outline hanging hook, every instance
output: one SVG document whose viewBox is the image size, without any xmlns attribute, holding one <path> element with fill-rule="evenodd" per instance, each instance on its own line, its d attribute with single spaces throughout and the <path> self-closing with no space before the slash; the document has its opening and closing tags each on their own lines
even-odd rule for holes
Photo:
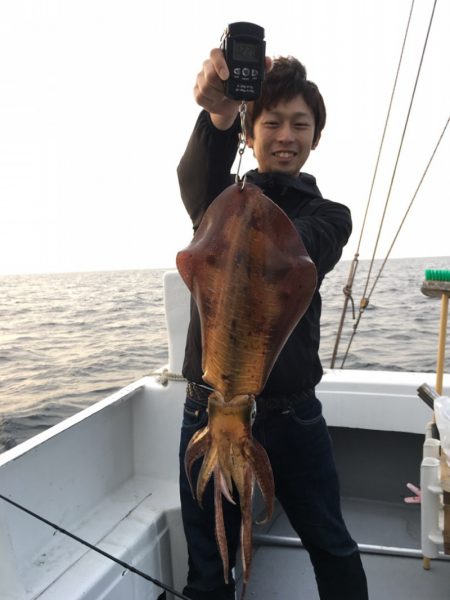
<svg viewBox="0 0 450 600">
<path fill-rule="evenodd" d="M 242 101 L 239 107 L 239 111 L 241 131 L 239 135 L 238 152 L 239 156 L 239 160 L 236 174 L 235 179 L 235 183 L 241 185 L 241 189 L 243 189 L 245 184 L 246 178 L 246 174 L 242 179 L 239 174 L 241 166 L 242 161 L 242 157 L 244 153 L 246 146 L 246 121 L 247 105 L 246 101 Z"/>
</svg>

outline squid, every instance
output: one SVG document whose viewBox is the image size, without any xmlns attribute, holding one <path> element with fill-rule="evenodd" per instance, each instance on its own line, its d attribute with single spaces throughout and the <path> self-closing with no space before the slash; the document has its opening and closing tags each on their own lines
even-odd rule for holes
<svg viewBox="0 0 450 600">
<path fill-rule="evenodd" d="M 266 521 L 272 517 L 275 491 L 273 475 L 269 459 L 264 448 L 252 436 L 252 424 L 255 408 L 255 398 L 261 393 L 274 364 L 290 334 L 308 308 L 317 284 L 316 270 L 295 227 L 284 212 L 254 184 L 232 184 L 216 198 L 206 211 L 190 245 L 176 255 L 177 268 L 197 304 L 201 322 L 203 380 L 213 390 L 208 399 L 208 423 L 192 437 L 185 454 L 185 469 L 194 495 L 201 507 L 205 488 L 213 475 L 214 481 L 215 532 L 224 572 L 224 581 L 228 583 L 229 561 L 222 502 L 222 498 L 234 503 L 237 492 L 241 513 L 241 549 L 244 589 L 249 579 L 252 554 L 252 498 L 255 481 L 260 488 L 265 505 Z M 203 460 L 194 491 L 191 475 L 192 464 L 203 456 Z"/>
</svg>

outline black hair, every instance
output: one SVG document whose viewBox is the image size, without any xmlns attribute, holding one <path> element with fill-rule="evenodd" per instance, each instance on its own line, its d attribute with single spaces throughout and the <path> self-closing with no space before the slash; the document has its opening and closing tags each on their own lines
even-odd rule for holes
<svg viewBox="0 0 450 600">
<path fill-rule="evenodd" d="M 247 123 L 249 133 L 253 136 L 253 129 L 252 124 L 265 109 L 271 109 L 282 100 L 289 101 L 300 94 L 314 115 L 315 125 L 313 144 L 317 144 L 326 121 L 326 110 L 323 98 L 316 84 L 308 80 L 306 69 L 300 61 L 292 56 L 278 57 L 274 59 L 272 69 L 267 73 L 263 83 L 261 96 L 249 107 L 249 113 Z"/>
</svg>

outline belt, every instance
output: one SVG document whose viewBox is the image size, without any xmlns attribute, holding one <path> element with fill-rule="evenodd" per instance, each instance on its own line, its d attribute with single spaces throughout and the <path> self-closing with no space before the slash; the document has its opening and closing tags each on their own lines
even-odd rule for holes
<svg viewBox="0 0 450 600">
<path fill-rule="evenodd" d="M 205 406 L 206 407 L 208 403 L 208 398 L 210 394 L 211 394 L 213 390 L 209 388 L 204 387 L 203 385 L 197 384 L 193 382 L 187 382 L 186 395 L 190 398 Z"/>
<path fill-rule="evenodd" d="M 305 401 L 309 398 L 314 395 L 314 389 L 310 388 L 293 394 L 274 396 L 258 396 L 255 398 L 258 415 L 279 412 L 284 412 L 292 409 Z M 202 385 L 192 382 L 187 383 L 186 395 L 197 402 L 206 407 L 208 403 L 208 398 L 213 390 Z"/>
</svg>

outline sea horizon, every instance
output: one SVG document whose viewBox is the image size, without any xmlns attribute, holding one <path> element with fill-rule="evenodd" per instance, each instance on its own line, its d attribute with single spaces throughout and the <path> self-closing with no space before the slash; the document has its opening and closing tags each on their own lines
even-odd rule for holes
<svg viewBox="0 0 450 600">
<path fill-rule="evenodd" d="M 11 272 L 0 272 L 0 277 L 19 276 L 50 275 L 78 274 L 89 273 L 106 273 L 117 272 L 140 271 L 150 271 L 154 270 L 163 271 L 178 270 L 174 263 L 172 266 L 159 267 L 159 266 L 135 266 L 117 268 L 111 267 L 84 269 L 52 270 Z M 397 261 L 403 260 L 434 259 L 440 260 L 448 258 L 450 264 L 450 255 L 429 255 L 424 256 L 396 256 L 386 259 L 383 257 L 376 257 L 373 262 L 382 262 L 386 260 L 386 262 Z M 349 258 L 341 258 L 338 264 L 349 263 L 353 261 L 355 257 Z M 358 257 L 358 262 L 369 262 L 373 259 L 370 257 Z"/>
</svg>

